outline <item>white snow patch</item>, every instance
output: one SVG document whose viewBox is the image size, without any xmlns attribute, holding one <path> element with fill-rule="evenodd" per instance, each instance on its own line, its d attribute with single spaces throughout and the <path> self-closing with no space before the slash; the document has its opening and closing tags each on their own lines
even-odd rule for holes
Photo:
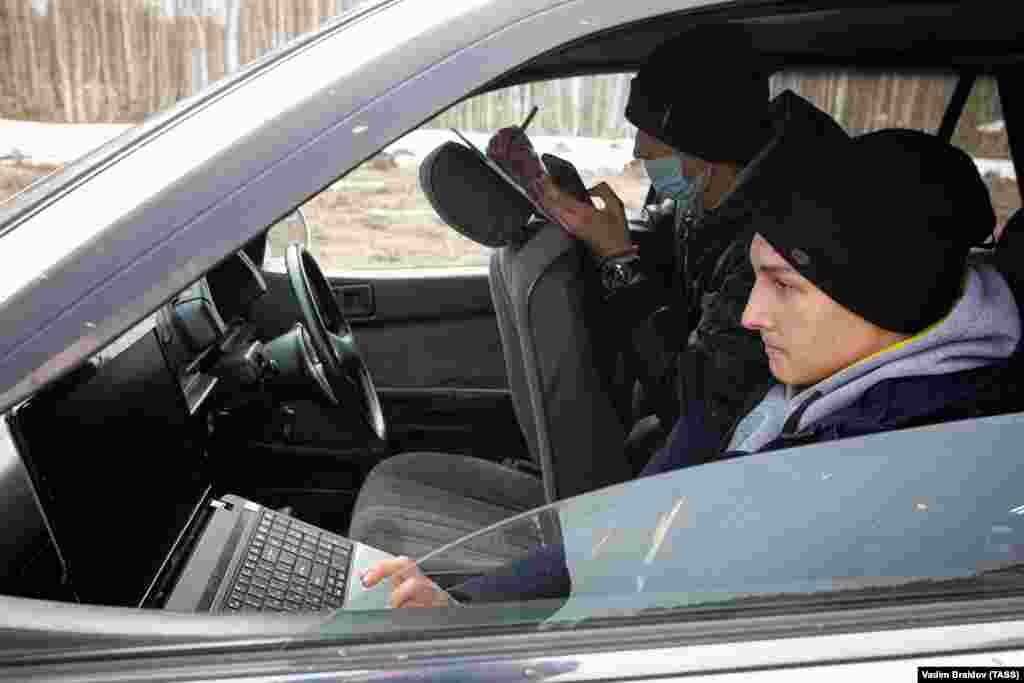
<svg viewBox="0 0 1024 683">
<path fill-rule="evenodd" d="M 567 136 L 531 135 L 531 140 L 538 154 L 550 153 L 571 161 L 582 174 L 619 173 L 632 158 L 633 141 L 629 139 L 603 139 Z M 400 166 L 416 166 L 431 151 L 447 140 L 459 141 L 458 136 L 446 129 L 424 129 L 411 132 L 385 148 Z M 484 153 L 492 133 L 464 131 L 465 136 Z"/>
<path fill-rule="evenodd" d="M 989 159 L 975 158 L 974 161 L 978 169 L 982 176 L 992 175 L 998 178 L 1012 180 L 1016 178 L 1014 165 L 1012 161 L 1007 159 Z"/>
<path fill-rule="evenodd" d="M 1001 133 L 1005 131 L 1005 120 L 1001 119 L 989 123 L 978 126 L 978 131 L 984 133 Z"/>
<path fill-rule="evenodd" d="M 18 149 L 26 162 L 41 164 L 61 164 L 73 161 L 134 126 L 130 124 L 56 124 L 0 119 L 0 157 Z"/>
</svg>

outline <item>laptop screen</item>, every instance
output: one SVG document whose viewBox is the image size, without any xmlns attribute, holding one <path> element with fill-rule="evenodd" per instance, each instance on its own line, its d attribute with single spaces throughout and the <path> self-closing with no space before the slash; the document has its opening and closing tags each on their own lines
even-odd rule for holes
<svg viewBox="0 0 1024 683">
<path fill-rule="evenodd" d="M 184 396 L 153 328 L 101 364 L 93 362 L 30 401 L 18 411 L 14 423 L 22 438 L 26 463 L 72 585 L 81 602 L 128 606 L 137 606 L 205 491 L 209 480 L 204 470 L 201 440 L 191 424 Z"/>
</svg>

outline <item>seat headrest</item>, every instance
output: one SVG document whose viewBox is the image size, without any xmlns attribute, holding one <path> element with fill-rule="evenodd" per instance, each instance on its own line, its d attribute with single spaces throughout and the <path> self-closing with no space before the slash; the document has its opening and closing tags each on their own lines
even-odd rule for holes
<svg viewBox="0 0 1024 683">
<path fill-rule="evenodd" d="M 433 208 L 446 223 L 461 234 L 485 246 L 494 247 L 523 244 L 533 233 L 526 226 L 534 211 L 529 201 L 506 182 L 471 149 L 455 141 L 447 141 L 427 155 L 420 164 L 419 177 L 421 187 Z"/>
</svg>

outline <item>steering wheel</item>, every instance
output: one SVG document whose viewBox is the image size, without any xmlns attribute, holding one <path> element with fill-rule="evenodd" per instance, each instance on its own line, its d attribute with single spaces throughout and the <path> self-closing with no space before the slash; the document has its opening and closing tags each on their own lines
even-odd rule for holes
<svg viewBox="0 0 1024 683">
<path fill-rule="evenodd" d="M 287 248 L 285 261 L 291 289 L 299 306 L 307 334 L 303 336 L 303 341 L 310 353 L 314 377 L 332 403 L 356 409 L 365 425 L 382 441 L 387 441 L 386 425 L 375 386 L 358 349 L 351 329 L 321 269 L 315 259 L 301 243 L 293 242 Z"/>
</svg>

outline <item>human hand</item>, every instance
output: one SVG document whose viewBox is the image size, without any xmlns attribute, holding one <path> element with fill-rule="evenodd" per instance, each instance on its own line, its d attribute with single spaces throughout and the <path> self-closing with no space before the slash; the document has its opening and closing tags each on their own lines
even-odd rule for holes
<svg viewBox="0 0 1024 683">
<path fill-rule="evenodd" d="M 626 253 L 633 248 L 628 232 L 624 205 L 607 183 L 602 182 L 589 190 L 590 195 L 601 200 L 604 208 L 599 208 L 590 203 L 584 203 L 560 189 L 549 177 L 542 184 L 544 205 L 568 232 L 586 243 L 595 257 L 599 259 Z"/>
<path fill-rule="evenodd" d="M 420 573 L 414 562 L 407 557 L 399 557 L 394 559 L 384 560 L 365 571 L 360 577 L 363 588 L 371 588 L 390 576 L 392 584 L 389 606 L 393 608 L 416 607 L 445 607 L 454 604 L 446 592 Z"/>
</svg>

